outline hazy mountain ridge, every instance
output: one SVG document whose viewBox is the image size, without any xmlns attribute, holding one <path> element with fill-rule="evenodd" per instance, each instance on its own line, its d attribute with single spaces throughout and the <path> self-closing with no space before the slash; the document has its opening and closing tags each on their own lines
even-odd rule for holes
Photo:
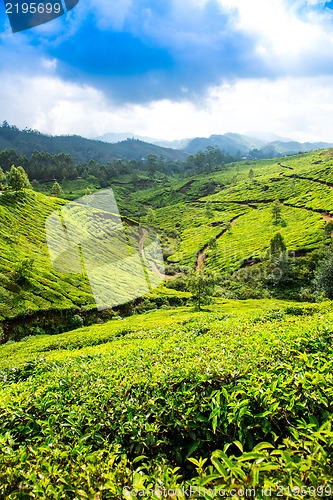
<svg viewBox="0 0 333 500">
<path fill-rule="evenodd" d="M 333 143 L 321 142 L 306 142 L 302 143 L 288 138 L 278 136 L 275 134 L 259 132 L 249 133 L 249 135 L 236 133 L 214 134 L 209 137 L 197 137 L 190 139 L 184 139 L 169 141 L 134 134 L 130 133 L 108 133 L 95 139 L 98 139 L 113 144 L 126 139 L 133 139 L 138 140 L 161 147 L 165 147 L 183 151 L 190 154 L 195 154 L 200 151 L 205 151 L 207 147 L 218 147 L 231 155 L 237 155 L 246 156 L 250 154 L 251 157 L 266 158 L 282 156 L 289 154 L 293 154 L 332 147 Z"/>
<path fill-rule="evenodd" d="M 108 133 L 101 136 L 96 137 L 95 140 L 101 141 L 113 144 L 129 139 L 133 139 L 138 140 L 162 147 L 181 150 L 186 148 L 192 139 L 182 139 L 170 141 L 166 140 L 153 138 L 132 133 L 133 132 L 127 132 L 123 133 Z"/>
<path fill-rule="evenodd" d="M 34 151 L 46 152 L 53 155 L 61 153 L 70 154 L 77 163 L 86 163 L 93 159 L 105 163 L 115 159 L 132 160 L 146 159 L 150 155 L 163 156 L 168 161 L 183 161 L 191 154 L 195 154 L 200 151 L 205 151 L 207 147 L 217 147 L 231 155 L 237 155 L 247 158 L 271 158 L 332 147 L 333 143 L 321 142 L 308 142 L 302 143 L 290 140 L 278 140 L 266 142 L 263 137 L 259 138 L 235 133 L 227 133 L 222 135 L 214 134 L 207 138 L 199 137 L 192 139 L 183 139 L 172 141 L 166 141 L 140 136 L 136 136 L 130 133 L 112 133 L 106 134 L 98 139 L 90 139 L 75 135 L 52 136 L 31 130 L 21 130 L 4 122 L 0 129 L 0 150 L 15 148 L 18 155 L 24 154 L 29 158 Z M 110 142 L 102 142 L 102 138 Z"/>
<path fill-rule="evenodd" d="M 98 160 L 102 163 L 106 163 L 115 159 L 132 160 L 141 160 L 151 154 L 159 156 L 162 155 L 169 161 L 183 160 L 189 155 L 184 151 L 161 147 L 138 140 L 131 139 L 112 144 L 82 137 L 77 135 L 51 136 L 36 131 L 28 130 L 19 130 L 17 127 L 8 125 L 0 126 L 0 151 L 11 148 L 15 149 L 18 155 L 25 154 L 28 158 L 36 150 L 42 152 L 47 152 L 53 155 L 61 153 L 70 154 L 76 162 L 89 162 L 90 159 Z"/>
<path fill-rule="evenodd" d="M 308 142 L 302 143 L 290 140 L 289 141 L 279 140 L 268 142 L 262 139 L 238 134 L 229 133 L 222 135 L 212 135 L 208 138 L 195 138 L 187 145 L 186 150 L 192 154 L 205 149 L 210 146 L 217 146 L 230 154 L 238 154 L 245 156 L 251 153 L 251 156 L 268 158 L 282 156 L 289 154 L 296 154 L 299 152 L 307 152 L 312 150 L 325 149 L 333 146 L 333 143 L 321 142 Z"/>
</svg>

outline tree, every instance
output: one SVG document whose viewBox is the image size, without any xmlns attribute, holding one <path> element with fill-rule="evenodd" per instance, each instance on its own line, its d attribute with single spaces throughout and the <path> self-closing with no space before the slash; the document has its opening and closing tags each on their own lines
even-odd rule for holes
<svg viewBox="0 0 333 500">
<path fill-rule="evenodd" d="M 278 199 L 276 199 L 271 208 L 271 212 L 273 219 L 274 224 L 278 224 L 278 223 L 281 219 L 281 215 L 282 209 L 281 205 Z"/>
<path fill-rule="evenodd" d="M 324 228 L 325 235 L 330 236 L 332 236 L 333 230 L 333 221 L 331 221 L 327 223 Z M 0 177 L 1 179 L 1 174 Z"/>
<path fill-rule="evenodd" d="M 10 188 L 16 192 L 17 192 L 25 188 L 31 188 L 31 186 L 28 177 L 26 173 L 22 167 L 16 167 L 13 165 L 10 170 L 6 175 L 7 181 L 9 188 Z"/>
<path fill-rule="evenodd" d="M 192 297 L 195 303 L 196 310 L 201 310 L 201 305 L 209 302 L 214 291 L 215 285 L 215 279 L 213 274 L 202 270 L 192 271 L 187 278 L 187 286 L 188 290 L 192 293 Z"/>
<path fill-rule="evenodd" d="M 249 171 L 248 176 L 250 180 L 252 180 L 254 176 L 254 173 L 252 167 Z"/>
<path fill-rule="evenodd" d="M 285 250 L 278 255 L 275 254 L 272 258 L 270 263 L 268 267 L 269 273 L 266 279 L 267 283 L 276 286 L 283 286 L 288 283 L 293 282 L 296 276 L 295 267 L 295 262 L 288 255 Z"/>
<path fill-rule="evenodd" d="M 270 242 L 270 252 L 271 256 L 275 256 L 280 254 L 281 252 L 285 252 L 286 250 L 286 245 L 284 241 L 283 237 L 280 232 L 277 232 L 273 237 Z"/>
<path fill-rule="evenodd" d="M 331 253 L 328 257 L 320 262 L 318 267 L 315 273 L 314 284 L 317 292 L 326 294 L 325 295 L 328 299 L 333 300 L 333 254 Z"/>
<path fill-rule="evenodd" d="M 148 172 L 151 179 L 154 179 L 158 164 L 157 161 L 157 156 L 152 154 L 149 154 L 147 158 L 148 158 L 147 166 L 148 168 Z"/>
<path fill-rule="evenodd" d="M 150 207 L 149 207 L 147 212 L 147 216 L 146 219 L 148 224 L 152 224 L 154 221 L 156 217 L 155 211 Z"/>
<path fill-rule="evenodd" d="M 295 263 L 288 255 L 286 245 L 283 237 L 278 231 L 273 237 L 270 242 L 270 261 L 268 265 L 269 274 L 266 279 L 267 283 L 275 286 L 279 286 L 284 285 L 289 282 L 293 281 L 296 275 L 295 270 Z"/>
<path fill-rule="evenodd" d="M 58 182 L 57 181 L 53 184 L 52 188 L 51 193 L 57 197 L 60 197 L 62 193 L 62 189 Z"/>
<path fill-rule="evenodd" d="M 6 176 L 3 171 L 1 167 L 0 168 L 0 190 L 4 189 L 3 188 L 3 184 L 6 179 Z"/>
</svg>

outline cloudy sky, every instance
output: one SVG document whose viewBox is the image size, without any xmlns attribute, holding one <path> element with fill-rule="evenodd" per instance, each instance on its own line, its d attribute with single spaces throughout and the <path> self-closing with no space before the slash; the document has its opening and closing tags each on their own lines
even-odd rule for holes
<svg viewBox="0 0 333 500">
<path fill-rule="evenodd" d="M 39 27 L 12 34 L 3 3 L 0 7 L 0 119 L 23 128 L 28 127 L 52 134 L 77 134 L 92 138 L 108 132 L 130 132 L 155 138 L 174 139 L 227 133 L 269 132 L 302 141 L 313 140 L 333 140 L 333 2 L 313 0 L 81 0 L 77 6 L 66 15 Z"/>
</svg>

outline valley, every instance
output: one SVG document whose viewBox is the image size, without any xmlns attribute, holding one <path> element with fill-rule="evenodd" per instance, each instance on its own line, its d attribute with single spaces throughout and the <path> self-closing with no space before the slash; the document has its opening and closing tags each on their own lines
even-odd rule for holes
<svg viewBox="0 0 333 500">
<path fill-rule="evenodd" d="M 38 179 L 32 188 L 13 189 L 5 180 L 0 198 L 0 498 L 90 499 L 135 498 L 126 488 L 145 491 L 151 488 L 180 489 L 179 499 L 187 497 L 182 488 L 202 488 L 194 498 L 213 498 L 209 490 L 256 489 L 259 499 L 263 488 L 292 488 L 288 498 L 307 498 L 300 488 L 311 488 L 329 498 L 332 480 L 333 312 L 329 273 L 332 268 L 333 174 L 333 150 L 327 149 L 278 158 L 224 162 L 205 171 L 179 167 L 179 172 L 161 162 L 152 173 L 141 164 L 135 171 L 111 170 L 105 187 L 91 174 L 56 179 L 61 189 L 53 193 L 55 180 Z M 162 283 L 141 298 L 98 312 L 86 271 L 65 273 L 52 268 L 44 225 L 50 214 L 73 202 L 75 217 L 81 212 L 74 199 L 112 188 L 130 242 L 132 228 L 137 228 L 139 236 L 135 243 L 142 258 L 150 258 L 144 253 L 150 227 L 159 235 L 165 266 L 164 271 L 150 263 Z M 98 234 L 100 221 L 107 216 L 99 207 L 84 227 Z M 59 172 L 65 159 L 57 158 Z"/>
</svg>

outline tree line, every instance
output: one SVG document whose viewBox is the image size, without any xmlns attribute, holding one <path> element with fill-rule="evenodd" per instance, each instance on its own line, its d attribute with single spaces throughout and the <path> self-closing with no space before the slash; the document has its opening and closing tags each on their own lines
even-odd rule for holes
<svg viewBox="0 0 333 500">
<path fill-rule="evenodd" d="M 14 149 L 0 151 L 0 166 L 4 173 L 9 172 L 12 166 L 23 168 L 31 181 L 35 180 L 40 182 L 69 180 L 80 178 L 88 180 L 90 176 L 98 180 L 102 188 L 109 186 L 116 177 L 126 174 L 135 174 L 135 172 L 144 172 L 153 180 L 158 172 L 163 175 L 175 174 L 192 175 L 198 173 L 208 173 L 218 169 L 224 169 L 225 165 L 240 158 L 230 155 L 217 147 L 208 146 L 205 152 L 200 151 L 194 155 L 190 155 L 185 161 L 169 161 L 162 155 L 149 154 L 146 159 L 136 160 L 129 160 L 115 159 L 104 164 L 97 160 L 91 160 L 87 163 L 76 163 L 71 154 L 61 153 L 53 155 L 47 152 L 34 151 L 29 159 L 25 154 L 18 155 Z"/>
</svg>

